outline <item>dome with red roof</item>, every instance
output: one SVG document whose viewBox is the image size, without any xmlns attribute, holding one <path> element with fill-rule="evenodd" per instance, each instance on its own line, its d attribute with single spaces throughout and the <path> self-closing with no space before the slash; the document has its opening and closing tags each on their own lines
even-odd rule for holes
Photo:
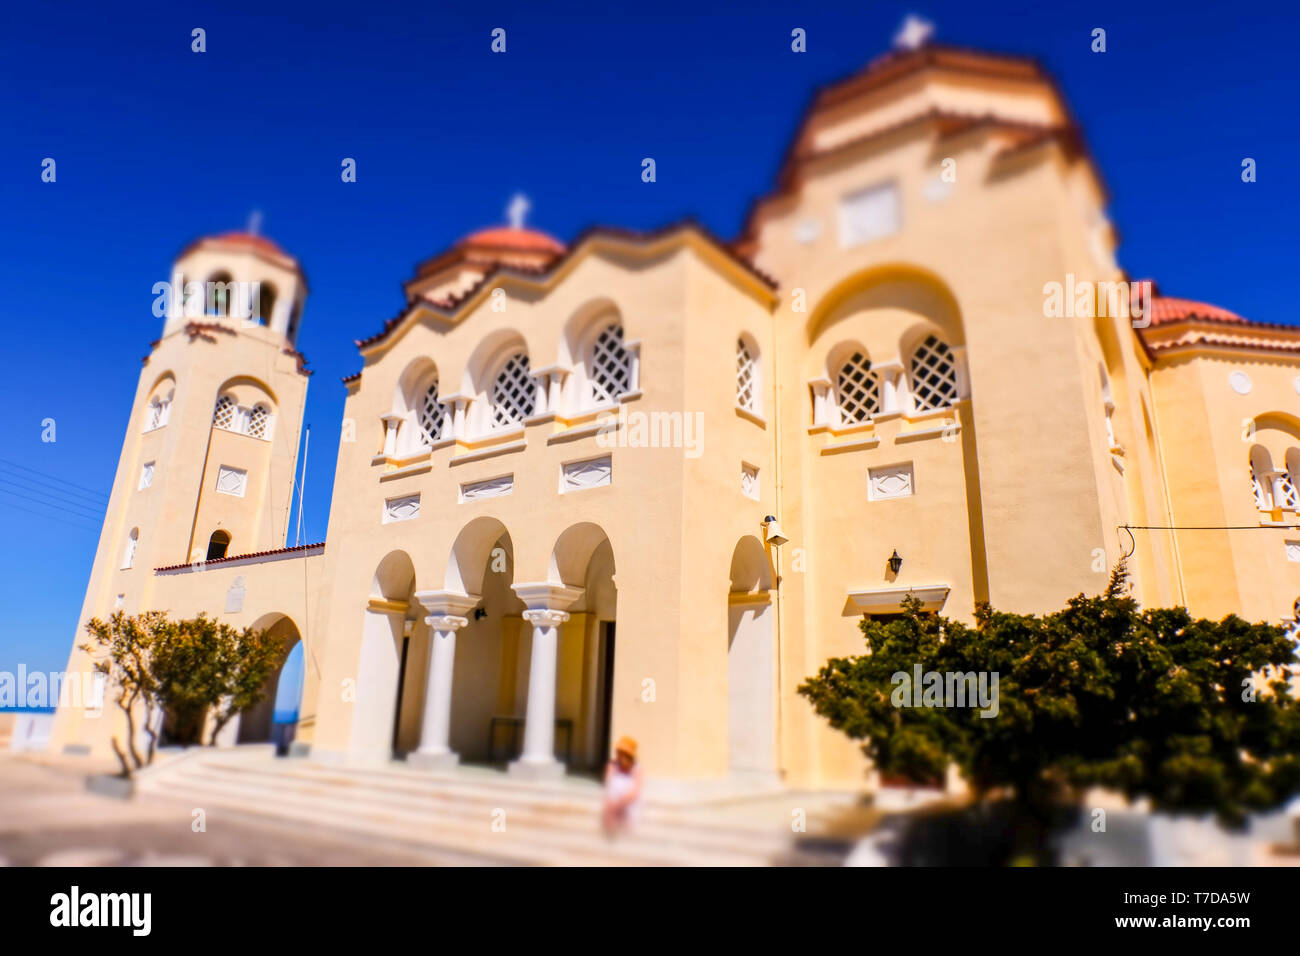
<svg viewBox="0 0 1300 956">
<path fill-rule="evenodd" d="M 1187 319 L 1199 319 L 1212 321 L 1246 323 L 1248 320 L 1228 310 L 1209 304 L 1186 299 L 1157 296 L 1152 303 L 1152 324 L 1156 325 L 1175 322 Z"/>
<path fill-rule="evenodd" d="M 482 229 L 464 238 L 457 245 L 461 247 L 504 249 L 560 255 L 566 250 L 564 244 L 554 237 L 535 229 L 511 226 L 501 226 Z"/>
</svg>

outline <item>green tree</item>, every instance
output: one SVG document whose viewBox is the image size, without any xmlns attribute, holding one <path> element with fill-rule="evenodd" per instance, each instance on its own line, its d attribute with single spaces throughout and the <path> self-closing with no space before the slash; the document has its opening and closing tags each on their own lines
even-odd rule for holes
<svg viewBox="0 0 1300 956">
<path fill-rule="evenodd" d="M 208 743 L 214 745 L 220 731 L 238 714 L 266 699 L 265 686 L 282 661 L 283 645 L 265 630 L 237 629 L 204 615 L 174 622 L 160 612 L 148 612 L 129 618 L 119 612 L 105 622 L 95 618 L 85 626 L 93 641 L 81 647 L 97 659 L 94 666 L 117 690 L 117 701 L 126 714 L 128 738 L 124 749 L 115 737 L 112 744 L 126 776 L 153 761 L 157 743 L 157 716 L 167 713 L 174 738 L 182 744 L 200 744 L 209 713 L 214 717 Z M 135 726 L 141 708 L 149 744 L 144 758 L 137 751 Z"/>
<path fill-rule="evenodd" d="M 125 777 L 152 761 L 156 746 L 155 719 L 163 706 L 158 694 L 158 683 L 150 666 L 152 653 L 169 625 L 162 612 L 146 612 L 132 617 L 117 611 L 106 621 L 96 618 L 85 624 L 91 640 L 78 646 L 91 657 L 95 670 L 104 676 L 106 688 L 114 688 L 116 701 L 125 714 L 127 728 L 125 748 L 115 735 L 112 745 Z M 140 708 L 144 711 L 144 728 L 149 737 L 148 756 L 142 759 L 137 746 L 136 718 Z"/>
<path fill-rule="evenodd" d="M 282 643 L 266 631 L 247 628 L 238 630 L 202 613 L 195 618 L 170 623 L 153 651 L 153 671 L 159 687 L 158 693 L 171 717 L 173 734 L 180 744 L 202 744 L 203 727 L 210 712 L 213 718 L 208 744 L 215 745 L 218 734 L 233 717 L 266 699 L 264 687 L 281 662 Z"/>
<path fill-rule="evenodd" d="M 1229 616 L 1218 622 L 1192 618 L 1184 607 L 1142 610 L 1126 592 L 1126 572 L 1121 564 L 1100 596 L 1072 598 L 1064 609 L 1043 616 L 1011 614 L 979 606 L 974 627 L 923 612 L 919 601 L 909 600 L 903 618 L 885 624 L 864 620 L 866 655 L 832 659 L 798 688 L 823 718 L 856 741 L 880 771 L 920 779 L 941 778 L 954 763 L 980 802 L 1005 797 L 1015 802 L 1029 845 L 1042 847 L 1041 832 L 1056 807 L 1078 802 L 1085 787 L 1100 786 L 1150 801 L 1155 810 L 1215 814 L 1227 825 L 1241 825 L 1249 812 L 1275 809 L 1300 790 L 1300 708 L 1287 682 L 1297 661 L 1295 644 L 1280 627 Z M 917 664 L 922 672 L 998 674 L 997 716 L 981 717 L 978 707 L 895 707 L 896 674 L 912 675 Z"/>
</svg>

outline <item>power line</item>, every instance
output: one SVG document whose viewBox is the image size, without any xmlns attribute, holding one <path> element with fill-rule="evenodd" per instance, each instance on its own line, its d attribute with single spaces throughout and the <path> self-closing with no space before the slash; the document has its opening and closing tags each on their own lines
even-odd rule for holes
<svg viewBox="0 0 1300 956">
<path fill-rule="evenodd" d="M 0 493 L 6 494 L 36 503 L 45 507 L 65 511 L 73 516 L 98 522 L 102 520 L 102 515 L 85 511 L 79 511 L 74 509 L 87 507 L 65 502 L 54 502 L 48 499 L 24 495 L 4 487 L 0 487 Z M 23 488 L 21 490 L 33 490 Z"/>
<path fill-rule="evenodd" d="M 69 489 L 52 487 L 47 483 L 47 479 L 32 478 L 5 470 L 5 466 L 0 465 L 0 478 L 4 478 L 14 482 L 21 482 L 26 484 L 19 486 L 29 490 L 33 490 L 41 492 L 56 492 L 61 495 L 70 497 L 78 503 L 84 502 L 97 508 L 107 508 L 107 499 L 94 497 L 88 494 Z M 27 489 L 28 485 L 36 487 Z"/>
<path fill-rule="evenodd" d="M 40 513 L 5 500 L 0 500 L 0 505 L 6 506 L 46 520 L 53 520 L 90 533 L 98 533 L 100 529 L 87 526 L 73 521 L 69 521 L 62 517 Z"/>
<path fill-rule="evenodd" d="M 1246 530 L 1289 530 L 1300 529 L 1300 524 L 1271 524 L 1267 525 L 1225 526 L 1144 526 L 1124 525 L 1118 526 L 1122 529 L 1127 530 L 1205 531 Z"/>
<path fill-rule="evenodd" d="M 99 498 L 107 500 L 108 496 L 102 492 L 57 477 L 0 457 L 0 463 L 26 471 L 30 472 L 46 480 L 66 485 L 89 493 Z"/>
</svg>

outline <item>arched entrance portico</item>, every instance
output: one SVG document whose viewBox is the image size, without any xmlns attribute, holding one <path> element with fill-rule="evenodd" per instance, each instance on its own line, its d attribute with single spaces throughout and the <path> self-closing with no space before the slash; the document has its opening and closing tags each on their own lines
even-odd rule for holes
<svg viewBox="0 0 1300 956">
<path fill-rule="evenodd" d="M 380 561 L 372 579 L 369 599 L 364 611 L 362 638 L 354 685 L 349 689 L 355 698 L 351 749 L 354 757 L 365 759 L 387 759 L 392 755 L 397 734 L 395 730 L 402 677 L 402 653 L 407 634 L 415 582 L 414 565 L 405 551 L 392 551 Z"/>
<path fill-rule="evenodd" d="M 264 615 L 253 624 L 253 630 L 266 630 L 280 642 L 281 649 L 276 668 L 264 684 L 262 701 L 240 714 L 236 738 L 238 744 L 276 742 L 279 752 L 286 752 L 293 737 L 293 727 L 282 727 L 276 723 L 276 709 L 281 680 L 288 658 L 301 639 L 299 630 L 293 620 L 286 615 L 277 612 Z M 292 708 L 296 715 L 300 701 L 295 698 Z"/>
<path fill-rule="evenodd" d="M 557 731 L 564 729 L 572 737 L 562 755 L 568 756 L 570 771 L 600 771 L 609 757 L 613 718 L 613 694 L 615 667 L 617 589 L 614 582 L 615 565 L 613 549 L 602 527 L 585 521 L 567 528 L 557 539 L 549 559 L 548 580 L 582 592 L 566 610 L 570 619 L 561 625 L 557 653 L 555 716 Z M 566 741 L 556 738 L 557 752 Z"/>
<path fill-rule="evenodd" d="M 770 594 L 772 583 L 771 566 L 763 546 L 755 536 L 741 538 L 733 553 L 728 601 L 728 770 L 731 775 L 766 777 L 776 773 L 775 670 L 775 651 L 773 639 L 773 612 Z"/>
</svg>

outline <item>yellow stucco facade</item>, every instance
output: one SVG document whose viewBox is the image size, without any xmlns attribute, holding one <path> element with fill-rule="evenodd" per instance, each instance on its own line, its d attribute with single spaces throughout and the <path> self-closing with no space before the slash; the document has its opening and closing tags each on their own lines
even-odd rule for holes
<svg viewBox="0 0 1300 956">
<path fill-rule="evenodd" d="M 1184 603 L 1196 614 L 1290 621 L 1300 589 L 1300 532 L 1295 532 L 1300 456 L 1300 334 L 1197 303 L 1161 298 L 1119 315 L 1095 285 L 1129 281 L 1116 262 L 1103 185 L 1056 86 L 1030 61 L 930 47 L 889 56 L 816 98 L 790 148 L 775 191 L 754 204 L 741 239 L 726 245 L 689 222 L 646 234 L 594 228 L 567 246 L 518 226 L 479 232 L 419 269 L 402 312 L 359 346 L 362 370 L 349 378 L 326 544 L 285 550 L 307 374 L 294 347 L 306 286 L 297 263 L 266 240 L 234 235 L 195 243 L 176 262 L 177 277 L 265 282 L 275 290 L 268 318 L 171 315 L 144 366 L 81 619 L 153 608 L 279 628 L 287 646 L 304 641 L 305 681 L 296 743 L 322 760 L 506 761 L 514 772 L 544 776 L 599 767 L 614 737 L 635 736 L 650 778 L 702 786 L 738 780 L 808 786 L 859 785 L 867 768 L 857 748 L 816 719 L 795 689 L 829 657 L 860 652 L 862 614 L 891 614 L 909 590 L 946 615 L 970 621 L 977 602 L 1037 613 L 1104 586 L 1109 568 L 1130 549 L 1134 592 L 1147 605 Z M 117 719 L 61 709 L 52 744 L 105 752 Z M 267 718 L 248 716 L 231 739 L 259 739 Z M 203 562 L 216 531 L 229 534 L 228 556 Z M 1067 287 L 1066 315 L 1052 314 L 1051 284 Z"/>
</svg>

